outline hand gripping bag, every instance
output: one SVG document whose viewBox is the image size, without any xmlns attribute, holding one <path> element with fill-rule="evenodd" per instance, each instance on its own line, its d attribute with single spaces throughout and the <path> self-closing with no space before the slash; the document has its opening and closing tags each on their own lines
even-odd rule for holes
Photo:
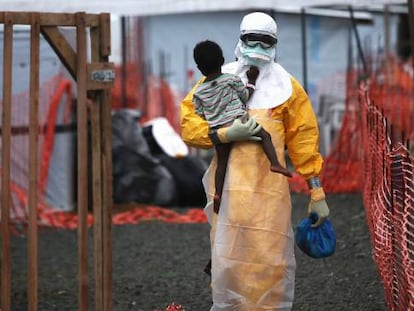
<svg viewBox="0 0 414 311">
<path fill-rule="evenodd" d="M 329 219 L 325 220 L 323 224 L 317 227 L 313 228 L 311 227 L 312 223 L 315 223 L 318 217 L 316 213 L 311 213 L 309 217 L 305 218 L 300 222 L 296 228 L 295 235 L 295 241 L 300 250 L 309 256 L 313 258 L 322 258 L 330 256 L 335 252 L 336 246 L 336 238 L 334 230 L 331 223 Z"/>
</svg>

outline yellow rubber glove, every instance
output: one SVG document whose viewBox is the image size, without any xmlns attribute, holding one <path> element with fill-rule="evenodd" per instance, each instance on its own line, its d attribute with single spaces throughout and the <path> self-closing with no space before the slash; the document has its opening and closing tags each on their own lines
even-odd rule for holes
<svg viewBox="0 0 414 311">
<path fill-rule="evenodd" d="M 329 209 L 325 198 L 325 194 L 322 187 L 317 187 L 319 188 L 314 188 L 310 190 L 311 196 L 310 194 L 311 198 L 308 208 L 308 215 L 309 215 L 313 212 L 317 214 L 318 218 L 317 222 L 313 224 L 312 223 L 312 227 L 317 227 L 323 224 L 326 219 L 328 218 L 329 214 Z"/>
<path fill-rule="evenodd" d="M 256 122 L 253 118 L 249 118 L 244 124 L 240 119 L 236 119 L 231 126 L 218 129 L 217 134 L 218 138 L 221 143 L 227 143 L 237 141 L 243 141 L 247 140 L 256 141 L 260 141 L 261 139 L 260 137 L 254 136 L 261 130 L 262 126 Z"/>
</svg>

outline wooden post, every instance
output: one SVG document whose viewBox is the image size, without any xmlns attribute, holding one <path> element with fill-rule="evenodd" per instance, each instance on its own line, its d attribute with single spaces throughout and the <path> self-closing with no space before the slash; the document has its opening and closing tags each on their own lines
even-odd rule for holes
<svg viewBox="0 0 414 311">
<path fill-rule="evenodd" d="M 112 310 L 112 240 L 111 236 L 112 218 L 112 138 L 112 123 L 110 118 L 111 108 L 110 93 L 107 88 L 99 87 L 101 88 L 89 92 L 90 96 L 93 100 L 92 106 L 91 125 L 92 132 L 93 190 L 94 216 L 94 252 L 95 274 L 95 310 L 100 311 L 108 311 Z M 91 57 L 93 63 L 107 63 L 110 52 L 110 39 L 109 35 L 110 19 L 109 14 L 100 14 L 100 26 L 91 28 Z M 108 115 L 109 117 L 109 128 L 108 125 Z"/>
<path fill-rule="evenodd" d="M 111 105 L 112 101 L 110 88 L 105 88 L 101 93 L 101 129 L 103 137 L 101 149 L 102 163 L 103 193 L 103 210 L 102 214 L 103 218 L 103 256 L 104 260 L 103 267 L 103 276 L 104 286 L 103 290 L 104 296 L 104 307 L 103 311 L 112 311 L 112 221 L 112 208 L 113 204 L 112 189 L 112 124 Z M 110 15 L 106 13 L 100 14 L 100 32 L 101 36 L 100 45 L 100 61 L 107 63 L 111 54 Z"/>
<path fill-rule="evenodd" d="M 11 266 L 9 222 L 10 212 L 10 170 L 11 148 L 11 118 L 12 84 L 12 56 L 13 34 L 13 20 L 12 13 L 4 12 L 4 38 L 3 73 L 3 99 L 2 122 L 2 157 L 1 162 L 2 166 L 1 177 L 1 222 L 2 246 L 1 293 L 1 305 L 2 311 L 11 311 L 11 303 L 10 299 L 11 293 Z"/>
<path fill-rule="evenodd" d="M 76 74 L 77 78 L 77 128 L 78 136 L 77 140 L 78 152 L 77 156 L 78 162 L 78 179 L 77 183 L 78 195 L 78 262 L 78 295 L 79 311 L 88 311 L 88 226 L 87 222 L 88 208 L 88 173 L 87 175 L 88 162 L 87 141 L 88 143 L 87 126 L 87 99 L 86 95 L 87 73 L 86 33 L 85 20 L 85 13 L 76 13 L 76 20 L 77 64 L 77 70 Z"/>
<path fill-rule="evenodd" d="M 93 227 L 94 231 L 94 270 L 95 292 L 95 310 L 98 311 L 104 310 L 103 295 L 103 256 L 102 215 L 102 177 L 101 148 L 101 143 L 102 139 L 100 130 L 101 124 L 100 116 L 101 106 L 99 102 L 99 95 L 97 91 L 94 91 L 89 93 L 92 100 L 91 111 L 91 134 L 92 156 L 92 186 L 93 208 L 93 216 L 94 222 Z M 99 48 L 100 38 L 99 27 L 93 27 L 90 32 L 91 38 L 91 58 L 92 62 L 99 62 L 100 57 Z"/>
<path fill-rule="evenodd" d="M 112 209 L 113 205 L 112 188 L 112 182 L 113 178 L 112 171 L 112 133 L 111 96 L 111 91 L 106 88 L 103 92 L 101 101 L 103 108 L 101 112 L 102 126 L 101 128 L 103 137 L 106 137 L 102 142 L 102 154 L 103 198 L 103 233 L 103 254 L 104 261 L 103 265 L 104 297 L 104 307 L 103 311 L 112 311 L 112 244 Z"/>
<path fill-rule="evenodd" d="M 29 144 L 29 210 L 28 265 L 28 311 L 36 311 L 38 304 L 38 237 L 37 216 L 38 190 L 37 186 L 38 172 L 38 145 L 39 123 L 38 119 L 39 103 L 39 46 L 40 34 L 39 13 L 31 13 L 32 17 L 32 21 L 30 37 L 31 46 L 30 53 L 30 87 Z"/>
<path fill-rule="evenodd" d="M 121 20 L 121 56 L 122 54 L 121 61 L 121 100 L 123 109 L 128 107 L 127 102 L 127 63 L 128 62 L 127 57 L 127 46 L 126 39 L 128 33 L 129 35 L 129 18 L 128 21 L 128 31 L 127 28 L 127 17 L 122 15 Z"/>
</svg>

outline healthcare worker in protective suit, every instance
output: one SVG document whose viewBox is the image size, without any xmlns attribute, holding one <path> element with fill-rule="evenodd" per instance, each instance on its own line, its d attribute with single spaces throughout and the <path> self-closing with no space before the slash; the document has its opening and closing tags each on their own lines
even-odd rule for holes
<svg viewBox="0 0 414 311">
<path fill-rule="evenodd" d="M 214 143 L 234 142 L 229 159 L 221 204 L 218 214 L 213 213 L 214 177 L 216 161 L 214 156 L 203 180 L 208 200 L 205 211 L 211 225 L 211 250 L 212 262 L 211 281 L 213 304 L 211 311 L 290 310 L 293 302 L 296 265 L 294 251 L 294 237 L 291 221 L 291 202 L 287 177 L 269 172 L 267 158 L 254 136 L 261 125 L 270 133 L 282 165 L 285 165 L 284 155 L 285 145 L 296 171 L 306 179 L 310 188 L 310 201 L 307 212 L 315 212 L 319 218 L 315 226 L 321 225 L 329 214 L 326 198 L 318 176 L 321 172 L 323 160 L 318 150 L 319 135 L 317 121 L 308 96 L 296 79 L 289 74 L 281 65 L 275 62 L 277 35 L 277 25 L 273 18 L 264 13 L 255 12 L 245 16 L 240 25 L 240 37 L 235 50 L 237 61 L 224 65 L 222 71 L 239 75 L 243 81 L 247 81 L 246 72 L 251 65 L 258 66 L 260 70 L 254 94 L 248 102 L 250 119 L 247 123 L 236 122 L 231 126 L 211 133 L 206 122 L 195 114 L 192 99 L 192 94 L 197 86 L 186 96 L 181 105 L 181 119 L 182 137 L 187 144 L 200 148 L 211 148 Z"/>
</svg>

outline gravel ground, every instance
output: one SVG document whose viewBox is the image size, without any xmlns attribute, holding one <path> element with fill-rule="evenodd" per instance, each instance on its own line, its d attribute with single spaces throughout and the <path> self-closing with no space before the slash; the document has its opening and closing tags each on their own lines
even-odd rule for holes
<svg viewBox="0 0 414 311">
<path fill-rule="evenodd" d="M 118 311 L 152 311 L 165 308 L 169 303 L 174 302 L 181 304 L 189 311 L 208 311 L 211 305 L 209 278 L 201 271 L 209 258 L 209 228 L 207 224 L 169 224 L 152 221 L 134 225 L 113 226 L 113 310 Z M 297 249 L 297 267 L 296 290 L 293 311 L 303 310 L 312 311 L 379 311 L 386 310 L 383 292 L 376 267 L 372 259 L 370 239 L 360 195 L 329 195 L 328 200 L 331 210 L 331 219 L 337 235 L 337 251 L 331 258 L 317 260 L 306 256 Z M 60 310 L 77 310 L 77 231 L 45 229 L 40 232 L 39 243 L 39 311 Z M 27 237 L 12 237 L 12 311 L 27 311 Z M 304 215 L 308 200 L 307 196 L 294 194 L 292 200 L 294 208 L 292 218 L 294 224 L 298 223 Z M 93 280 L 91 276 L 90 281 L 90 310 L 93 310 Z M 92 259 L 89 267 L 92 273 Z"/>
</svg>

